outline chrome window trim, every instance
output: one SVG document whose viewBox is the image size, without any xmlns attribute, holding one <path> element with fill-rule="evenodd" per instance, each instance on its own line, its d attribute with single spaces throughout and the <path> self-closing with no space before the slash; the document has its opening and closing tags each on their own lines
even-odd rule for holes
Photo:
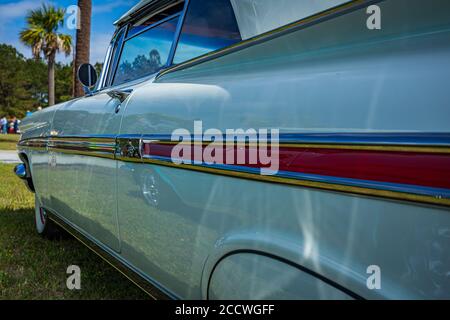
<svg viewBox="0 0 450 320">
<path fill-rule="evenodd" d="M 183 11 L 180 14 L 180 18 L 179 23 L 177 27 L 177 29 L 175 33 L 175 37 L 170 51 L 166 67 L 168 68 L 173 65 L 173 61 L 181 34 L 182 30 L 190 3 L 190 0 L 185 0 Z"/>
<path fill-rule="evenodd" d="M 132 39 L 141 34 L 147 32 L 147 31 L 156 27 L 176 17 L 180 16 L 182 12 L 179 12 L 174 14 L 156 22 L 155 23 L 148 26 L 129 37 L 127 36 L 124 40 L 124 42 L 126 42 L 131 39 Z M 131 24 L 127 25 L 130 26 L 131 26 Z"/>
<path fill-rule="evenodd" d="M 179 1 L 181 0 L 156 0 L 152 2 L 149 2 L 137 9 L 133 11 L 132 9 L 136 7 L 136 6 L 132 8 L 126 13 L 118 20 L 114 22 L 114 25 L 121 26 L 125 25 L 131 22 L 139 21 L 145 17 L 153 14 L 157 14 L 171 7 Z"/>
<path fill-rule="evenodd" d="M 138 23 L 146 20 L 147 19 L 152 17 L 162 12 L 184 2 L 186 0 L 180 0 L 176 1 L 172 0 L 173 1 L 172 3 L 170 2 L 159 8 L 161 9 L 151 11 L 144 8 L 144 12 L 147 11 L 149 12 L 147 14 L 143 13 L 141 17 L 138 16 L 129 21 L 131 22 Z"/>
<path fill-rule="evenodd" d="M 110 44 L 108 47 L 104 61 L 104 63 L 100 76 L 99 80 L 95 88 L 94 92 L 101 90 L 105 86 L 105 82 L 107 71 L 109 68 L 109 63 L 111 58 L 112 50 L 112 45 L 110 42 Z"/>
<path fill-rule="evenodd" d="M 177 16 L 184 17 L 186 6 L 185 4 L 183 10 L 151 25 L 130 37 L 127 37 L 130 25 L 135 21 L 133 21 L 118 27 L 113 36 L 110 45 L 109 45 L 105 56 L 104 63 L 101 73 L 93 94 L 98 93 L 106 89 L 110 89 L 116 87 L 120 87 L 131 84 L 138 83 L 151 79 L 156 73 L 152 74 L 124 83 L 117 85 L 113 85 L 113 79 L 116 73 L 117 65 L 114 65 L 113 60 L 117 56 L 114 51 L 114 46 L 119 39 L 114 39 L 125 27 L 124 36 L 117 48 L 117 52 L 120 52 L 117 60 L 118 62 L 122 54 L 124 43 L 128 40 L 168 20 Z M 153 15 L 157 14 L 169 8 L 183 2 L 179 1 L 177 2 L 165 7 L 158 11 L 153 13 Z M 170 50 L 168 61 L 163 67 L 165 70 L 172 62 L 172 51 Z M 179 20 L 175 34 L 181 29 Z M 171 50 L 174 46 L 174 42 L 172 44 Z M 114 68 L 113 74 L 111 68 Z M 184 0 L 187 2 L 190 0 Z M 179 39 L 177 37 L 173 39 Z"/>
</svg>

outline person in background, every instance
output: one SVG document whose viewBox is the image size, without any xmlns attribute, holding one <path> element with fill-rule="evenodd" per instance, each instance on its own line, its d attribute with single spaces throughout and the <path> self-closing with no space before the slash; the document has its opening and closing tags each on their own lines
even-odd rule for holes
<svg viewBox="0 0 450 320">
<path fill-rule="evenodd" d="M 7 134 L 7 126 L 8 122 L 5 116 L 4 115 L 1 119 L 0 117 L 0 133 L 3 134 Z"/>
<path fill-rule="evenodd" d="M 26 117 L 31 116 L 33 112 L 32 112 L 29 110 L 27 110 L 26 113 Z"/>
<path fill-rule="evenodd" d="M 13 130 L 15 134 L 19 133 L 19 126 L 20 120 L 19 120 L 15 117 L 14 116 L 13 123 Z"/>
<path fill-rule="evenodd" d="M 8 132 L 9 134 L 13 134 L 14 132 L 14 118 L 10 118 L 12 119 L 9 119 L 8 124 Z"/>
</svg>

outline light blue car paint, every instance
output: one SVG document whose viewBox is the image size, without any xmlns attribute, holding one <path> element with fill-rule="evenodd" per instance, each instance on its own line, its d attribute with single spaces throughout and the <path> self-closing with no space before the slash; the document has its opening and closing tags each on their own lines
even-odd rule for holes
<svg viewBox="0 0 450 320">
<path fill-rule="evenodd" d="M 450 298 L 448 277 L 450 244 L 450 217 L 448 208 L 292 186 L 272 184 L 159 166 L 60 153 L 24 150 L 30 160 L 37 192 L 43 203 L 148 277 L 156 281 L 175 297 L 188 299 L 211 298 L 332 298 L 405 299 Z M 367 15 L 364 8 L 212 60 L 138 84 L 118 115 L 113 112 L 117 102 L 101 92 L 36 113 L 22 123 L 23 138 L 46 136 L 53 132 L 62 135 L 170 134 L 176 128 L 192 129 L 194 120 L 202 119 L 204 128 L 277 128 L 286 133 L 336 133 L 450 132 L 448 77 L 450 73 L 450 3 L 444 0 L 420 1 L 397 0 L 379 2 L 382 13 L 382 30 L 368 30 L 365 26 Z M 151 205 L 143 195 L 142 176 L 154 175 L 160 190 L 158 205 Z M 382 289 L 370 290 L 367 286 L 367 268 L 372 265 L 381 267 Z M 55 156 L 56 167 L 49 165 Z M 284 269 L 286 278 L 279 276 Z M 329 280 L 325 282 L 314 274 Z"/>
</svg>

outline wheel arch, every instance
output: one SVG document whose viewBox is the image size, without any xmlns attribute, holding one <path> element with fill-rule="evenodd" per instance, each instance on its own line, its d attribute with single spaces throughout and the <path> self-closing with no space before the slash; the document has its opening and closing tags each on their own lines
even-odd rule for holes
<svg viewBox="0 0 450 320">
<path fill-rule="evenodd" d="M 333 273 L 328 273 L 326 269 L 331 266 L 322 265 L 321 261 L 312 262 L 301 254 L 302 250 L 301 246 L 278 235 L 273 234 L 269 237 L 253 232 L 245 232 L 231 236 L 223 237 L 216 242 L 214 251 L 207 258 L 203 267 L 201 283 L 201 291 L 203 299 L 211 299 L 210 290 L 214 280 L 215 274 L 225 263 L 233 263 L 233 259 L 237 257 L 242 258 L 246 255 L 252 255 L 257 256 L 257 260 L 264 261 L 271 265 L 288 269 L 298 278 L 314 280 L 318 284 L 328 289 L 337 291 L 353 299 L 364 299 L 361 295 L 357 294 L 360 284 L 356 279 L 347 279 L 346 284 L 338 283 L 325 275 Z M 242 279 L 245 279 L 252 271 L 243 269 L 239 270 Z M 320 273 L 311 267 L 317 263 L 320 264 Z"/>
</svg>

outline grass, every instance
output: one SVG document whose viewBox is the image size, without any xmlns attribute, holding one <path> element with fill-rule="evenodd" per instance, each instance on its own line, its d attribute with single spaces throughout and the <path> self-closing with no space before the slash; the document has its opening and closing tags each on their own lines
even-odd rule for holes
<svg viewBox="0 0 450 320">
<path fill-rule="evenodd" d="M 148 299 L 148 296 L 135 286 L 121 274 L 75 239 L 70 237 L 54 241 L 45 240 L 36 233 L 34 227 L 34 197 L 18 179 L 12 173 L 14 165 L 0 164 L 0 299 Z M 78 265 L 81 270 L 81 290 L 69 290 L 66 286 L 67 275 L 66 270 L 69 265 Z"/>
<path fill-rule="evenodd" d="M 5 134 L 0 134 L 0 150 L 16 150 L 16 145 L 19 140 L 20 135 L 16 134 L 11 134 L 3 135 Z"/>
</svg>

